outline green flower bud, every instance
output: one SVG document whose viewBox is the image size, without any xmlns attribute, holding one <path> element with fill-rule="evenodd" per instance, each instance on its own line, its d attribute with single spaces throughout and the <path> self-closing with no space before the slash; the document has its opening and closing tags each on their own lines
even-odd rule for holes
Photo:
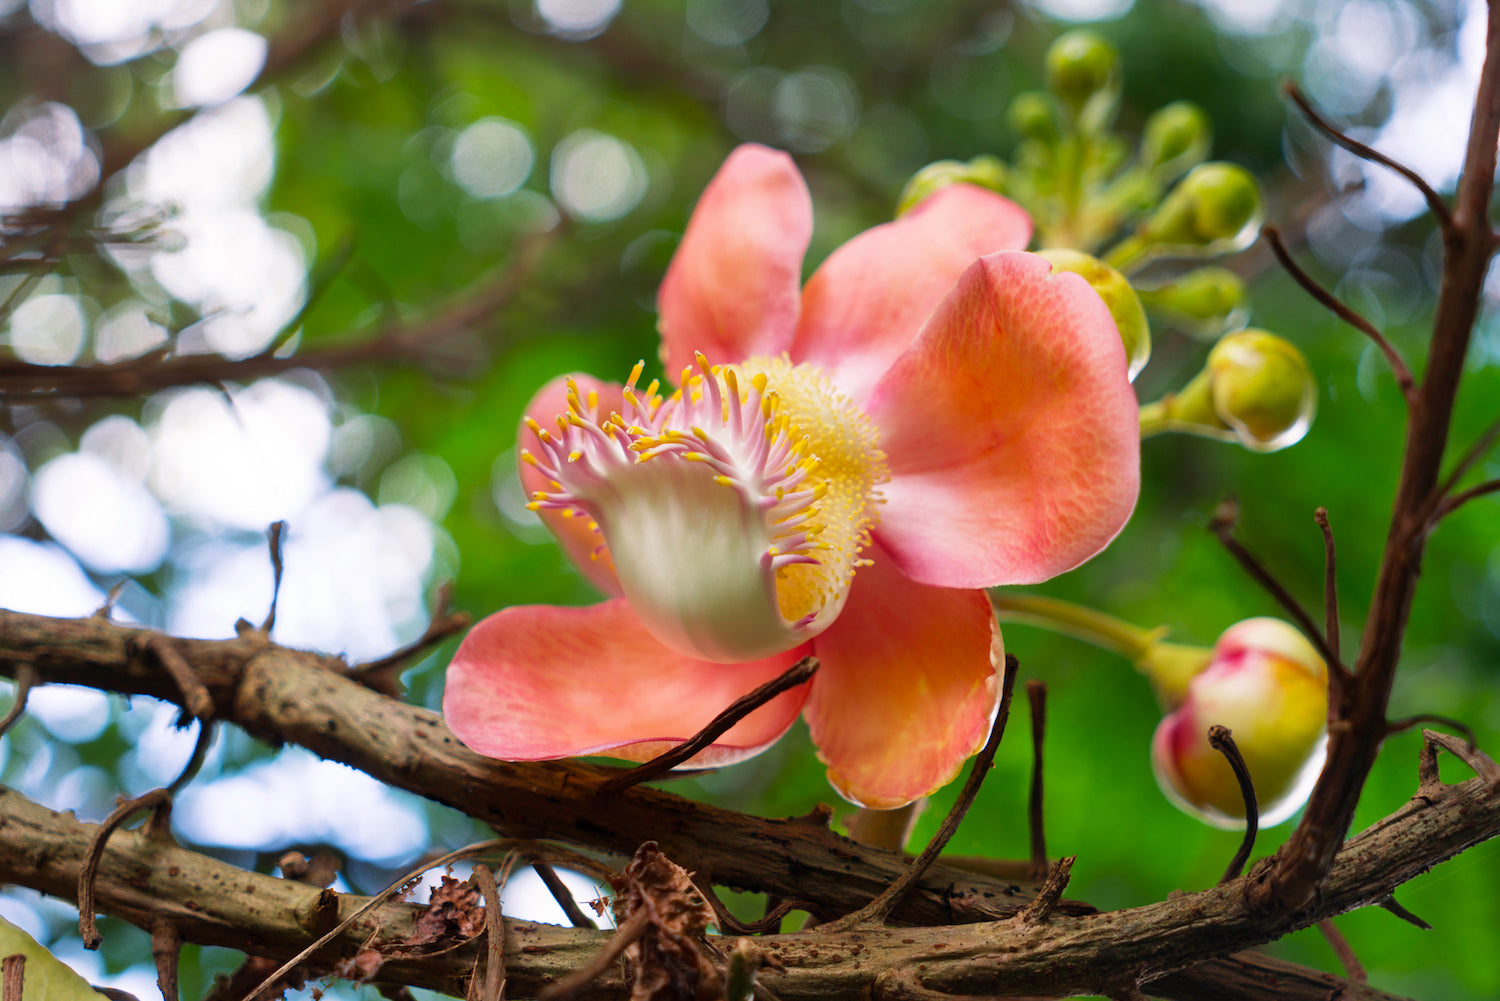
<svg viewBox="0 0 1500 1001">
<path fill-rule="evenodd" d="M 1070 114 L 1081 132 L 1092 134 L 1103 131 L 1114 113 L 1121 91 L 1120 57 L 1115 47 L 1094 32 L 1076 29 L 1061 36 L 1053 42 L 1045 57 L 1045 75 L 1047 86 Z"/>
<path fill-rule="evenodd" d="M 1175 430 L 1237 442 L 1254 451 L 1271 452 L 1299 442 L 1310 426 L 1316 409 L 1316 383 L 1302 354 L 1288 341 L 1262 330 L 1251 328 L 1223 337 L 1210 353 L 1204 369 L 1180 392 L 1141 409 L 1143 436 L 1164 430 Z"/>
<path fill-rule="evenodd" d="M 1143 131 L 1140 154 L 1141 163 L 1148 168 L 1174 177 L 1201 161 L 1207 156 L 1212 140 L 1211 123 L 1205 111 L 1190 101 L 1178 101 L 1159 109 L 1148 118 Z"/>
<path fill-rule="evenodd" d="M 1241 249 L 1253 241 L 1264 212 L 1258 181 L 1245 168 L 1227 162 L 1210 162 L 1194 168 L 1168 195 L 1156 212 L 1143 223 L 1139 235 L 1149 243 L 1178 247 L 1200 247 L 1215 254 Z"/>
<path fill-rule="evenodd" d="M 1003 162 L 992 156 L 980 156 L 966 162 L 955 160 L 941 160 L 928 164 L 915 173 L 904 187 L 898 199 L 896 215 L 900 216 L 937 191 L 956 183 L 969 183 L 995 191 L 1004 191 L 1007 179 L 1007 171 Z"/>
<path fill-rule="evenodd" d="M 1040 92 L 1032 91 L 1017 95 L 1012 101 L 1007 111 L 1007 117 L 1011 128 L 1018 134 L 1026 138 L 1049 144 L 1056 144 L 1060 132 L 1055 105 L 1047 95 Z"/>
<path fill-rule="evenodd" d="M 1219 336 L 1243 323 L 1245 312 L 1245 285 L 1236 273 L 1221 267 L 1202 267 L 1184 274 L 1170 282 L 1153 289 L 1142 288 L 1138 290 L 1142 302 L 1148 310 L 1195 335 L 1206 338 Z"/>
<path fill-rule="evenodd" d="M 1050 261 L 1054 272 L 1065 271 L 1078 274 L 1087 280 L 1107 306 L 1118 328 L 1126 350 L 1129 380 L 1133 381 L 1148 361 L 1151 349 L 1150 330 L 1141 302 L 1130 284 L 1120 272 L 1092 256 L 1072 249 L 1054 248 L 1039 251 L 1039 255 Z"/>
</svg>

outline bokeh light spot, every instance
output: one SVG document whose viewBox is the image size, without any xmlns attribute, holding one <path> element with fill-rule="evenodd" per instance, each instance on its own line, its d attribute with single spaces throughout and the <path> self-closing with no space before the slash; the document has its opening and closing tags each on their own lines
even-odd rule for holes
<svg viewBox="0 0 1500 1001">
<path fill-rule="evenodd" d="M 450 161 L 454 180 L 472 197 L 484 199 L 499 198 L 516 190 L 529 177 L 535 162 L 535 154 L 531 140 L 524 130 L 514 123 L 498 117 L 480 119 L 468 127 L 454 141 Z"/>
<path fill-rule="evenodd" d="M 238 95 L 256 79 L 265 63 L 268 46 L 263 36 L 241 28 L 223 28 L 200 35 L 182 47 L 171 78 L 177 103 L 185 107 L 220 104 Z"/>
<path fill-rule="evenodd" d="M 588 222 L 610 221 L 625 215 L 639 203 L 646 193 L 648 181 L 644 166 L 638 153 L 627 143 L 606 134 L 585 129 L 573 133 L 561 141 L 553 151 L 551 167 L 551 186 L 557 200 L 570 215 Z"/>
<path fill-rule="evenodd" d="M 74 297 L 62 294 L 34 295 L 21 304 L 10 317 L 9 342 L 19 360 L 36 365 L 67 365 L 77 358 L 83 347 L 86 322 L 81 306 Z"/>
</svg>

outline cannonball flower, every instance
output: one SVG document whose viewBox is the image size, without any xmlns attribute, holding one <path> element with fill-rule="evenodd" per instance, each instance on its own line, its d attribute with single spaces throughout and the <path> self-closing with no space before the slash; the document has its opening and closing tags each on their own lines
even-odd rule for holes
<svg viewBox="0 0 1500 1001">
<path fill-rule="evenodd" d="M 1208 741 L 1208 729 L 1215 724 L 1228 727 L 1247 765 L 1256 793 L 1262 827 L 1286 821 L 1306 800 L 1321 769 L 1326 745 L 1327 668 L 1317 651 L 1293 625 L 1274 618 L 1252 618 L 1236 624 L 1219 636 L 1208 665 L 1188 682 L 1186 697 L 1158 726 L 1152 742 L 1152 766 L 1162 791 L 1180 808 L 1214 826 L 1233 829 L 1245 826 L 1244 799 L 1230 765 Z"/>
<path fill-rule="evenodd" d="M 958 183 L 842 246 L 799 288 L 813 221 L 809 192 L 789 156 L 747 145 L 729 157 L 701 198 L 658 295 L 662 358 L 678 387 L 640 386 L 640 366 L 622 387 L 577 374 L 551 382 L 530 402 L 520 436 L 523 481 L 539 514 L 586 576 L 611 598 L 590 607 L 523 606 L 504 609 L 474 626 L 449 667 L 443 709 L 454 734 L 479 753 L 512 761 L 602 753 L 642 761 L 695 734 L 732 701 L 812 653 L 821 664 L 816 677 L 749 714 L 690 764 L 717 766 L 759 753 L 804 715 L 834 788 L 852 801 L 874 807 L 897 807 L 946 783 L 983 743 L 996 710 L 1001 640 L 983 587 L 1045 580 L 1092 557 L 1124 526 L 1138 492 L 1138 420 L 1121 339 L 1102 301 L 1082 278 L 1023 252 L 1032 228 L 1023 210 L 993 192 Z"/>
</svg>

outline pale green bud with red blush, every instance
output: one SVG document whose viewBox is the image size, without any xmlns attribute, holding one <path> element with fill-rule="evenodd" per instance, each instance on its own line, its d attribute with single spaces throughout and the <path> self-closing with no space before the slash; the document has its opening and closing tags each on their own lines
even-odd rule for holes
<svg viewBox="0 0 1500 1001">
<path fill-rule="evenodd" d="M 1228 727 L 1247 765 L 1256 794 L 1260 826 L 1272 826 L 1289 818 L 1306 800 L 1322 766 L 1326 746 L 1327 667 L 1317 651 L 1295 627 L 1275 618 L 1253 618 L 1236 624 L 1221 635 L 1205 668 L 1190 679 L 1183 702 L 1158 725 L 1151 747 L 1153 770 L 1163 792 L 1176 806 L 1214 826 L 1232 829 L 1245 826 L 1244 797 L 1231 767 L 1223 755 L 1209 744 L 1208 731 L 1215 724 Z"/>
</svg>

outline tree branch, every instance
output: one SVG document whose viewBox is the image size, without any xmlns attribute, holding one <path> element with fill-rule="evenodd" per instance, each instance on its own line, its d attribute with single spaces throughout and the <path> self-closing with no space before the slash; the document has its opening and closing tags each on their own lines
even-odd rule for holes
<svg viewBox="0 0 1500 1001">
<path fill-rule="evenodd" d="M 831 1001 L 863 992 L 885 971 L 921 969 L 925 987 L 953 994 L 992 995 L 1093 993 L 1127 975 L 1149 982 L 1152 995 L 1188 999 L 1212 996 L 1177 970 L 1196 960 L 1247 947 L 1380 899 L 1401 883 L 1500 831 L 1500 797 L 1486 778 L 1474 778 L 1456 786 L 1424 784 L 1421 795 L 1356 838 L 1339 853 L 1317 901 L 1302 913 L 1269 915 L 1250 906 L 1242 880 L 1144 907 L 1076 918 L 1057 913 L 1042 927 L 1011 920 L 932 928 L 858 929 L 846 932 L 766 936 L 757 944 L 786 971 L 763 976 L 784 1001 Z M 100 862 L 98 899 L 102 908 L 142 927 L 169 920 L 185 941 L 224 945 L 273 957 L 291 957 L 319 936 L 313 921 L 328 890 L 250 872 L 132 831 L 118 831 Z M 40 806 L 0 786 L 0 879 L 64 897 L 75 883 L 96 827 Z M 507 975 L 518 996 L 529 996 L 591 960 L 609 933 L 506 921 Z M 390 956 L 380 972 L 383 979 L 461 995 L 482 939 L 420 958 Z M 1261 959 L 1236 955 L 1213 965 L 1220 978 L 1239 974 L 1259 986 L 1240 996 L 1322 999 L 1336 986 L 1349 998 L 1389 997 L 1334 977 L 1302 971 L 1302 980 L 1321 985 L 1322 995 L 1248 971 L 1265 968 Z M 347 929 L 311 960 L 315 971 L 359 950 L 377 927 L 386 940 L 405 938 L 422 908 L 387 902 Z M 623 999 L 624 986 L 614 970 L 606 970 L 587 994 L 601 1001 Z M 366 899 L 334 893 L 339 916 L 352 915 Z"/>
<path fill-rule="evenodd" d="M 1388 534 L 1355 669 L 1355 680 L 1330 700 L 1328 759 L 1298 827 L 1277 854 L 1275 863 L 1251 895 L 1259 906 L 1295 909 L 1307 906 L 1330 869 L 1351 824 L 1359 796 L 1386 732 L 1387 707 L 1420 572 L 1430 515 L 1438 497 L 1438 479 L 1449 436 L 1453 408 L 1477 314 L 1484 280 L 1495 245 L 1488 212 L 1493 189 L 1500 121 L 1500 4 L 1488 5 L 1486 45 L 1462 173 L 1451 219 L 1443 220 L 1444 265 L 1424 379 L 1411 410 L 1401 473 Z"/>
<path fill-rule="evenodd" d="M 470 367 L 463 359 L 444 356 L 444 347 L 507 307 L 560 231 L 556 229 L 528 236 L 518 243 L 509 263 L 425 320 L 392 322 L 351 343 L 315 348 L 288 356 L 264 353 L 243 359 L 229 359 L 216 354 L 172 355 L 160 351 L 110 364 L 67 366 L 36 365 L 0 358 L 0 400 L 11 402 L 49 398 L 137 397 L 175 386 L 247 381 L 296 369 L 327 371 L 360 364 L 417 363 L 439 372 L 458 374 Z"/>
</svg>

